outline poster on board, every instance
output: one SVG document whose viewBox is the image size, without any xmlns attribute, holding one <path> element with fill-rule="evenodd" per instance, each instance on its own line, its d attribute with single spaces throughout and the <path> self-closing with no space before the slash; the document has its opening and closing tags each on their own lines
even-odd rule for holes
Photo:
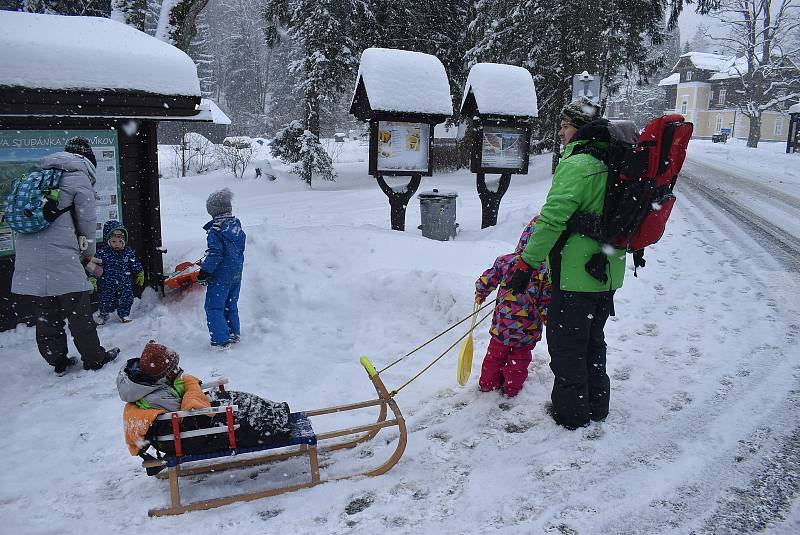
<svg viewBox="0 0 800 535">
<path fill-rule="evenodd" d="M 429 157 L 430 125 L 422 123 L 415 123 L 391 121 L 378 121 L 377 158 L 377 171 L 386 171 L 427 172 L 429 168 Z"/>
<path fill-rule="evenodd" d="M 116 130 L 0 130 L 0 218 L 5 210 L 5 202 L 13 180 L 31 171 L 38 169 L 39 162 L 43 157 L 63 150 L 67 140 L 78 135 L 87 138 L 92 146 L 97 162 L 97 170 L 95 187 L 97 211 L 97 239 L 102 240 L 102 227 L 105 222 L 111 219 L 121 220 L 121 209 L 118 142 Z M 14 255 L 14 239 L 13 232 L 5 223 L 0 223 L 0 256 Z"/>
<path fill-rule="evenodd" d="M 481 169 L 501 169 L 518 170 L 523 168 L 527 149 L 526 144 L 526 131 L 522 128 L 484 126 L 481 150 Z"/>
</svg>

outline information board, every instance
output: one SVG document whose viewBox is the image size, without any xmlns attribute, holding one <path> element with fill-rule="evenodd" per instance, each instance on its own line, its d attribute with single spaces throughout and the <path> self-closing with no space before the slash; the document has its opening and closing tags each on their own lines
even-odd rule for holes
<svg viewBox="0 0 800 535">
<path fill-rule="evenodd" d="M 40 160 L 47 155 L 62 151 L 68 139 L 75 136 L 88 138 L 97 161 L 96 183 L 94 185 L 97 209 L 97 218 L 96 239 L 102 242 L 102 227 L 105 222 L 111 219 L 121 220 L 121 208 L 118 141 L 116 130 L 0 130 L 0 218 L 5 211 L 7 194 L 10 190 L 13 180 L 27 173 L 38 169 Z M 14 232 L 4 223 L 0 223 L 0 256 L 14 255 Z"/>
<path fill-rule="evenodd" d="M 526 130 L 522 128 L 484 126 L 481 149 L 481 169 L 501 169 L 518 170 L 524 167 L 527 150 L 527 139 Z"/>
<path fill-rule="evenodd" d="M 430 125 L 423 123 L 417 123 L 390 121 L 378 121 L 377 138 L 377 172 L 427 172 L 429 168 Z"/>
</svg>

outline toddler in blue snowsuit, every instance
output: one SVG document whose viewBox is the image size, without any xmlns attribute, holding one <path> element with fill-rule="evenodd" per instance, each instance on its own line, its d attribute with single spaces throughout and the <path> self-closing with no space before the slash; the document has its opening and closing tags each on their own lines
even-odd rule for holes
<svg viewBox="0 0 800 535">
<path fill-rule="evenodd" d="M 243 267 L 246 236 L 238 219 L 232 215 L 232 192 L 227 188 L 214 192 L 209 196 L 206 205 L 208 213 L 214 218 L 203 227 L 207 232 L 207 249 L 205 258 L 202 262 L 198 280 L 207 283 L 205 309 L 212 347 L 226 348 L 240 339 L 240 324 L 238 310 L 238 303 Z"/>
<path fill-rule="evenodd" d="M 144 276 L 143 267 L 132 248 L 128 246 L 129 236 L 126 227 L 116 220 L 109 220 L 104 224 L 103 231 L 104 244 L 94 256 L 102 262 L 102 273 L 99 278 L 99 314 L 97 324 L 104 324 L 107 320 L 110 313 L 116 310 L 120 321 L 128 323 L 133 299 L 133 285 L 134 279 L 138 287 L 144 285 Z"/>
</svg>

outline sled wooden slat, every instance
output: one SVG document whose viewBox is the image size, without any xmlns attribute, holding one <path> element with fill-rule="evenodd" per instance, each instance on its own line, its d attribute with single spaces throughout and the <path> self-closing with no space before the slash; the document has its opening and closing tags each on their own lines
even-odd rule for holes
<svg viewBox="0 0 800 535">
<path fill-rule="evenodd" d="M 385 401 L 381 399 L 371 400 L 357 403 L 342 405 L 321 409 L 317 409 L 308 411 L 304 411 L 308 417 L 340 412 L 380 405 L 385 403 Z"/>
<path fill-rule="evenodd" d="M 182 458 L 169 457 L 143 462 L 144 467 L 167 466 L 166 473 L 157 474 L 159 479 L 168 479 L 170 488 L 170 507 L 150 509 L 149 516 L 160 516 L 181 514 L 185 512 L 210 509 L 238 502 L 255 500 L 296 491 L 327 482 L 362 476 L 377 476 L 385 473 L 400 461 L 407 444 L 407 430 L 403 416 L 396 402 L 390 395 L 377 373 L 369 373 L 379 399 L 355 403 L 321 408 L 292 415 L 302 433 L 309 432 L 309 436 L 299 435 L 300 442 L 278 444 L 257 450 L 251 449 L 243 451 L 230 450 L 204 456 L 186 456 Z M 182 503 L 179 482 L 181 477 L 211 473 L 265 464 L 307 455 L 309 464 L 309 480 L 302 483 L 188 503 Z M 326 452 L 350 448 L 372 439 L 384 428 L 398 427 L 399 436 L 393 453 L 386 461 L 373 469 L 347 475 L 325 478 L 321 477 L 318 455 L 319 451 Z M 376 422 L 342 429 L 329 431 L 316 435 L 309 425 L 308 418 L 318 416 L 366 408 L 379 405 L 380 409 Z M 350 436 L 354 436 L 348 440 L 321 445 L 320 442 Z M 185 467 L 186 462 L 204 461 L 204 465 Z M 261 452 L 279 448 L 286 450 L 267 454 Z M 392 411 L 394 418 L 387 420 L 388 409 Z"/>
<path fill-rule="evenodd" d="M 156 517 L 181 514 L 187 512 L 210 509 L 241 502 L 251 501 L 287 493 L 315 486 L 318 483 L 309 482 L 267 490 L 245 493 L 187 504 L 158 509 L 149 510 L 149 516 Z"/>
<path fill-rule="evenodd" d="M 227 433 L 228 431 L 227 426 L 218 426 L 214 427 L 184 432 L 180 432 L 181 439 L 214 434 Z M 175 439 L 173 434 L 156 436 L 157 441 L 170 441 Z M 235 424 L 233 429 L 238 429 L 241 425 Z"/>
<path fill-rule="evenodd" d="M 171 420 L 172 415 L 174 414 L 181 418 L 184 417 L 225 413 L 227 409 L 228 405 L 222 405 L 222 406 L 188 410 L 186 411 L 176 411 L 164 413 L 158 416 L 155 420 Z M 238 405 L 231 405 L 232 410 L 238 410 Z"/>
<path fill-rule="evenodd" d="M 377 430 L 387 427 L 398 425 L 398 421 L 395 419 L 373 424 L 369 424 L 340 430 L 323 433 L 317 435 L 318 440 L 322 440 L 339 437 L 366 431 Z"/>
<path fill-rule="evenodd" d="M 220 472 L 232 469 L 236 469 L 259 465 L 288 459 L 305 455 L 308 446 L 303 444 L 296 449 L 286 452 L 242 458 L 200 466 L 189 467 L 187 468 L 179 464 L 176 468 L 179 476 L 185 476 Z M 153 462 L 153 466 L 163 466 L 165 461 L 146 461 Z M 162 472 L 156 476 L 161 479 L 165 479 L 169 476 Z M 141 465 L 147 467 L 145 463 Z"/>
</svg>

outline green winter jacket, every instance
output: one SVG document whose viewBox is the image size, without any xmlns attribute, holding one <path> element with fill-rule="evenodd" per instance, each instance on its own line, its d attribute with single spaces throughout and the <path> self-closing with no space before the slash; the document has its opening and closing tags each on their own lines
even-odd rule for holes
<svg viewBox="0 0 800 535">
<path fill-rule="evenodd" d="M 536 266 L 546 260 L 550 269 L 550 252 L 567 226 L 567 222 L 576 211 L 601 214 L 606 191 L 607 169 L 604 163 L 589 154 L 573 154 L 576 148 L 586 144 L 589 140 L 577 140 L 567 145 L 553 177 L 552 185 L 540 214 L 534 231 L 520 257 L 530 266 Z M 562 249 L 560 269 L 560 289 L 564 291 L 597 292 L 616 290 L 622 286 L 625 271 L 626 253 L 623 249 L 609 249 L 607 268 L 608 282 L 604 284 L 587 273 L 585 265 L 594 254 L 601 251 L 601 243 L 581 234 L 571 234 Z"/>
</svg>

